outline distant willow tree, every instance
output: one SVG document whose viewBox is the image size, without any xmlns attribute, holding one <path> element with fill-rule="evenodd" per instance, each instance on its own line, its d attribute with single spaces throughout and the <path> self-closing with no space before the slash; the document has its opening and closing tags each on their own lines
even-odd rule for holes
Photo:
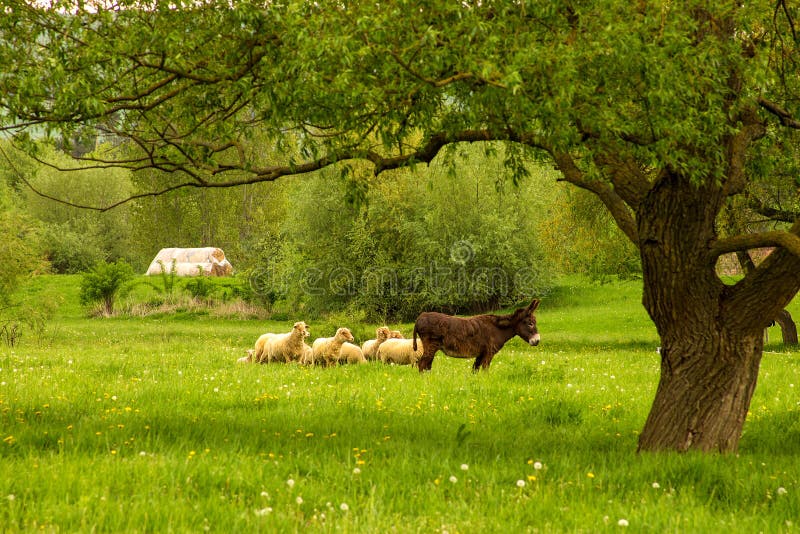
<svg viewBox="0 0 800 534">
<path fill-rule="evenodd" d="M 596 194 L 641 255 L 644 288 L 643 303 L 662 338 L 660 383 L 638 444 L 641 451 L 672 450 L 735 451 L 757 380 L 763 347 L 762 332 L 800 289 L 800 219 L 777 229 L 724 236 L 717 231 L 722 208 L 783 169 L 797 169 L 800 120 L 798 5 L 782 0 L 739 2 L 616 0 L 577 2 L 573 0 L 343 2 L 339 1 L 53 1 L 45 8 L 34 2 L 4 2 L 0 19 L 0 100 L 4 129 L 25 147 L 30 133 L 45 132 L 70 140 L 86 130 L 127 142 L 95 163 L 172 172 L 174 181 L 148 194 L 184 187 L 225 187 L 298 175 L 355 160 L 371 162 L 376 172 L 430 161 L 446 147 L 463 142 L 506 141 L 506 164 L 522 179 L 529 154 L 555 164 L 563 180 Z M 735 285 L 724 285 L 714 270 L 719 255 L 768 245 L 776 250 Z M 798 175 L 792 173 L 782 187 L 794 191 Z M 283 156 L 264 159 L 265 151 Z"/>
</svg>

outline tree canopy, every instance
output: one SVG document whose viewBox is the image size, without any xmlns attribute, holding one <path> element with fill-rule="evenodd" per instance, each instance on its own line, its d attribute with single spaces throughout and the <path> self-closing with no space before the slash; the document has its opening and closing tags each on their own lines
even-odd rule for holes
<svg viewBox="0 0 800 534">
<path fill-rule="evenodd" d="M 644 303 L 662 338 L 662 373 L 653 408 L 639 442 L 642 450 L 735 450 L 755 384 L 763 345 L 761 330 L 800 289 L 800 223 L 795 215 L 800 117 L 797 19 L 800 9 L 784 0 L 710 4 L 704 1 L 484 1 L 314 2 L 148 1 L 88 2 L 6 3 L 0 25 L 0 105 L 3 127 L 22 147 L 42 132 L 71 142 L 98 134 L 115 148 L 89 156 L 95 165 L 162 170 L 172 179 L 143 195 L 184 187 L 229 187 L 337 166 L 346 173 L 352 160 L 369 161 L 375 173 L 431 160 L 461 142 L 503 141 L 505 163 L 516 179 L 524 177 L 531 156 L 554 163 L 563 180 L 594 193 L 641 255 L 644 280 Z M 723 284 L 713 269 L 720 254 L 767 246 L 777 250 L 733 287 Z M 722 231 L 721 216 L 743 206 L 789 225 Z"/>
<path fill-rule="evenodd" d="M 625 202 L 633 202 L 654 182 L 660 169 L 676 168 L 698 182 L 729 178 L 732 185 L 756 176 L 720 163 L 725 139 L 738 135 L 743 142 L 758 136 L 761 151 L 786 155 L 785 133 L 764 132 L 770 117 L 775 125 L 798 126 L 792 114 L 796 85 L 794 17 L 789 6 L 765 2 L 708 9 L 703 2 L 490 2 L 395 2 L 389 7 L 357 2 L 67 2 L 42 7 L 25 2 L 7 4 L 1 27 L 3 129 L 21 135 L 42 130 L 70 139 L 95 133 L 133 143 L 95 159 L 99 166 L 119 164 L 136 169 L 154 167 L 179 175 L 172 185 L 217 186 L 260 181 L 312 171 L 339 161 L 362 158 L 373 162 L 376 172 L 415 162 L 428 162 L 446 145 L 459 141 L 508 140 L 518 147 L 540 150 L 555 158 L 566 179 L 600 194 L 630 238 L 636 236 Z M 525 172 L 514 150 L 507 162 Z"/>
</svg>

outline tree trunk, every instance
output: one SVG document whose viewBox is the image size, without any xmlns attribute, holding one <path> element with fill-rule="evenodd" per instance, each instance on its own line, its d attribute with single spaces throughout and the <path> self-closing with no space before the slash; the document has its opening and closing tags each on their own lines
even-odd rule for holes
<svg viewBox="0 0 800 534">
<path fill-rule="evenodd" d="M 665 343 L 661 350 L 661 377 L 652 408 L 639 439 L 639 451 L 673 450 L 678 451 L 698 450 L 707 451 L 732 452 L 736 450 L 756 384 L 762 351 L 761 333 L 746 335 L 723 333 L 710 328 L 704 335 L 692 328 L 695 333 Z"/>
<path fill-rule="evenodd" d="M 779 325 L 781 329 L 783 344 L 787 346 L 794 346 L 798 345 L 798 334 L 796 325 L 788 311 L 784 309 L 780 312 L 776 318 L 776 321 Z"/>
<path fill-rule="evenodd" d="M 113 311 L 114 297 L 112 296 L 105 296 L 103 300 L 104 315 L 107 317 L 111 317 L 113 315 Z"/>
<path fill-rule="evenodd" d="M 779 325 L 781 329 L 783 344 L 787 346 L 794 346 L 798 344 L 798 337 L 796 325 L 788 311 L 784 309 L 779 312 L 775 320 Z M 750 255 L 747 251 L 738 251 L 736 255 L 743 273 L 747 274 L 753 271 L 756 267 Z M 765 341 L 767 331 L 765 329 Z"/>
<path fill-rule="evenodd" d="M 644 284 L 644 305 L 654 322 L 661 338 L 661 376 L 651 410 L 639 439 L 638 451 L 687 450 L 731 452 L 736 450 L 756 384 L 763 346 L 763 329 L 769 322 L 746 308 L 754 302 L 738 303 L 739 294 L 733 288 L 722 283 L 715 273 L 715 259 L 710 259 L 707 252 L 716 239 L 714 220 L 722 201 L 722 192 L 710 187 L 698 187 L 678 176 L 664 176 L 643 201 L 637 215 Z"/>
</svg>

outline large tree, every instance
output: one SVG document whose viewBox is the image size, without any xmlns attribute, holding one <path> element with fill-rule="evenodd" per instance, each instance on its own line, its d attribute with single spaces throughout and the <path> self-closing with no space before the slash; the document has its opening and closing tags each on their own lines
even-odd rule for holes
<svg viewBox="0 0 800 534">
<path fill-rule="evenodd" d="M 223 187 L 302 174 L 354 159 L 370 161 L 376 172 L 431 160 L 445 148 L 461 142 L 505 141 L 508 165 L 521 177 L 529 154 L 553 162 L 567 182 L 596 194 L 640 253 L 644 280 L 643 302 L 661 337 L 661 376 L 652 408 L 640 437 L 639 450 L 736 450 L 755 385 L 762 353 L 762 331 L 800 289 L 800 219 L 779 230 L 720 236 L 717 223 L 724 206 L 782 168 L 796 166 L 799 107 L 797 7 L 784 0 L 743 2 L 534 0 L 502 1 L 403 0 L 394 2 L 177 0 L 55 1 L 46 8 L 39 2 L 5 2 L 0 19 L 0 96 L 4 128 L 24 146 L 26 132 L 47 132 L 68 140 L 93 130 L 128 143 L 98 159 L 96 164 L 158 169 L 174 174 L 174 182 L 151 193 L 179 187 Z M 776 250 L 735 285 L 725 285 L 714 272 L 718 256 L 765 245 Z M 284 156 L 265 160 L 264 151 Z"/>
</svg>

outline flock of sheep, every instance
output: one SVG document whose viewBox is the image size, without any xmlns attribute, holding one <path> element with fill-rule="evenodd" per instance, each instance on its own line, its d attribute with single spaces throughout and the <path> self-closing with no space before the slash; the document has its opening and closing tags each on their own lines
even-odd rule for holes
<svg viewBox="0 0 800 534">
<path fill-rule="evenodd" d="M 399 331 L 393 331 L 384 325 L 376 329 L 376 338 L 367 341 L 360 347 L 352 343 L 355 339 L 348 328 L 339 328 L 333 337 L 317 338 L 310 347 L 304 340 L 311 334 L 308 326 L 303 320 L 294 324 L 291 332 L 278 334 L 272 333 L 265 333 L 258 338 L 253 349 L 247 350 L 247 356 L 240 358 L 238 363 L 287 363 L 294 362 L 306 365 L 320 365 L 331 366 L 341 364 L 354 364 L 365 363 L 370 360 L 378 360 L 386 364 L 414 365 L 423 354 L 423 344 L 418 341 L 417 350 L 413 350 L 413 339 L 405 339 Z"/>
</svg>

